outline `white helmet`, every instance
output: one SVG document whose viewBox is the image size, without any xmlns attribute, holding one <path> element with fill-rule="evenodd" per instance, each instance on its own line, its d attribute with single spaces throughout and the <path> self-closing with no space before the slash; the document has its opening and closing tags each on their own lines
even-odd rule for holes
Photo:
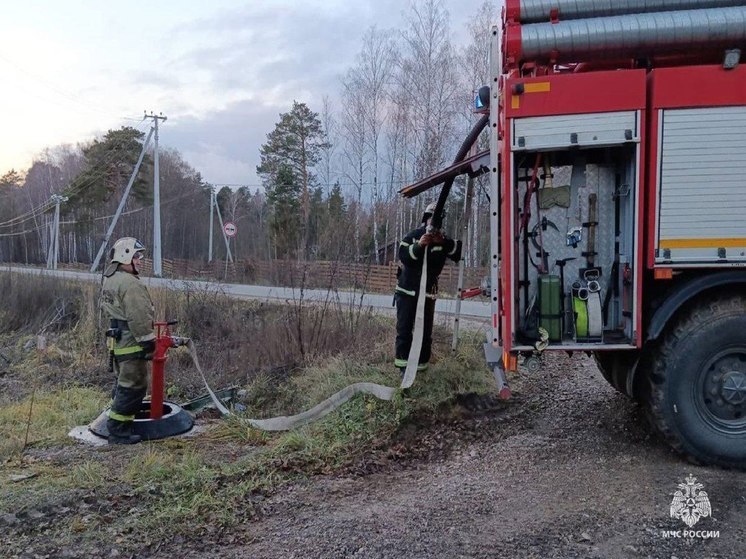
<svg viewBox="0 0 746 559">
<path fill-rule="evenodd" d="M 145 247 L 140 241 L 133 237 L 124 237 L 116 241 L 111 250 L 111 263 L 118 263 L 126 265 L 131 264 L 135 254 L 145 252 Z"/>
<path fill-rule="evenodd" d="M 434 215 L 436 209 L 437 203 L 435 202 L 431 202 L 425 209 L 422 219 L 423 223 L 427 221 L 428 219 Z"/>
</svg>

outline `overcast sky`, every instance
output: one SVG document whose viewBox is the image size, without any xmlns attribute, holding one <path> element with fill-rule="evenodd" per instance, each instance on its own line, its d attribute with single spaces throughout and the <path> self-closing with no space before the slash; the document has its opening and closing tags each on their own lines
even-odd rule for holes
<svg viewBox="0 0 746 559">
<path fill-rule="evenodd" d="M 141 118 L 144 110 L 164 113 L 169 119 L 161 128 L 161 145 L 176 147 L 209 182 L 257 185 L 258 150 L 281 113 L 288 111 L 294 98 L 319 111 L 323 95 L 337 95 L 341 76 L 351 64 L 360 49 L 360 35 L 371 25 L 401 28 L 409 0 L 254 0 L 247 2 L 224 0 L 137 0 L 101 2 L 97 0 L 29 1 L 0 0 L 0 127 L 0 175 L 13 167 L 24 170 L 42 149 L 63 143 L 75 143 L 124 124 L 146 128 Z M 451 16 L 451 38 L 457 45 L 465 40 L 465 21 L 474 15 L 483 0 L 443 0 Z"/>
</svg>

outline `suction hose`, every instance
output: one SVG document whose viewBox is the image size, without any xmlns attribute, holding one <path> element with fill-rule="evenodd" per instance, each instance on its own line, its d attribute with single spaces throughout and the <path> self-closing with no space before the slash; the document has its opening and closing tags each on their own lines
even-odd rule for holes
<svg viewBox="0 0 746 559">
<path fill-rule="evenodd" d="M 454 160 L 454 164 L 458 163 L 464 160 L 472 146 L 477 140 L 479 136 L 489 121 L 489 115 L 483 115 L 467 136 L 458 151 Z M 444 207 L 455 178 L 449 178 L 444 184 L 436 204 L 435 212 L 432 219 L 432 226 L 434 230 L 439 230 L 442 225 L 442 215 Z"/>
</svg>

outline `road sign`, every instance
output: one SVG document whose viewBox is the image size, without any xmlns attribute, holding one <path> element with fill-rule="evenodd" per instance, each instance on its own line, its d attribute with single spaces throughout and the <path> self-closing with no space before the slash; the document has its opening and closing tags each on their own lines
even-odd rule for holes
<svg viewBox="0 0 746 559">
<path fill-rule="evenodd" d="M 227 237 L 232 237 L 236 236 L 237 232 L 237 228 L 235 224 L 234 223 L 229 221 L 225 223 L 223 228 L 225 233 Z"/>
</svg>

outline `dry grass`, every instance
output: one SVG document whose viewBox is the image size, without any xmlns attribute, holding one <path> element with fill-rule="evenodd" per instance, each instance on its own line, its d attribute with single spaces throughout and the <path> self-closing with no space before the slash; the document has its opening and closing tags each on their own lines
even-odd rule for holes
<svg viewBox="0 0 746 559">
<path fill-rule="evenodd" d="M 365 359 L 378 347 L 392 344 L 390 324 L 373 315 L 370 309 L 342 308 L 332 302 L 310 306 L 301 299 L 290 305 L 280 305 L 232 299 L 217 289 L 185 288 L 178 291 L 156 289 L 151 292 L 156 308 L 156 319 L 179 320 L 172 333 L 192 337 L 197 344 L 203 368 L 216 387 L 245 384 L 262 374 L 280 382 L 292 372 L 330 357 L 343 355 Z M 0 273 L 0 288 L 7 303 L 0 311 L 0 402 L 16 400 L 28 395 L 34 384 L 47 387 L 72 383 L 109 390 L 114 380 L 108 371 L 103 332 L 107 324 L 98 311 L 99 286 L 62 280 L 50 277 Z M 185 350 L 170 352 L 167 367 L 168 394 L 177 399 L 186 399 L 203 393 L 202 383 Z M 41 333 L 46 339 L 47 349 L 43 352 L 36 351 L 36 339 Z"/>
<path fill-rule="evenodd" d="M 20 485 L 0 489 L 0 512 L 14 512 L 25 500 L 39 506 L 53 499 L 70 500 L 81 489 L 93 491 L 108 503 L 84 522 L 77 516 L 54 520 L 55 537 L 68 537 L 71 528 L 79 539 L 90 541 L 113 536 L 99 531 L 107 515 L 117 515 L 116 534 L 138 534 L 133 543 L 205 530 L 246 520 L 251 514 L 251 496 L 304 475 L 333 472 L 352 464 L 374 449 L 384 449 L 405 426 L 410 427 L 425 415 L 433 416 L 459 392 L 490 392 L 494 384 L 481 356 L 481 340 L 467 335 L 458 354 L 449 353 L 446 334 L 436 331 L 438 360 L 405 395 L 400 393 L 391 403 L 360 395 L 324 419 L 290 433 L 268 434 L 250 428 L 237 417 L 224 421 L 206 437 L 145 444 L 123 451 L 98 453 L 56 467 L 54 460 L 33 463 L 30 467 L 38 476 Z M 247 389 L 247 415 L 261 417 L 292 413 L 309 408 L 350 383 L 366 380 L 395 386 L 400 378 L 391 364 L 394 323 L 357 308 L 294 305 L 280 306 L 232 300 L 216 290 L 153 293 L 159 316 L 181 320 L 175 332 L 195 338 L 203 365 L 217 387 L 235 383 Z M 101 372 L 103 357 L 96 348 L 97 331 L 96 290 L 72 284 L 54 286 L 44 277 L 33 289 L 48 289 L 55 297 L 37 294 L 26 301 L 39 301 L 37 312 L 61 298 L 72 301 L 75 319 L 47 330 L 51 347 L 73 354 L 64 360 L 49 349 L 45 353 L 22 349 L 23 340 L 34 336 L 43 321 L 24 319 L 14 304 L 5 310 L 26 335 L 16 335 L 13 367 L 0 380 L 7 387 L 8 378 L 38 379 L 29 438 L 36 448 L 61 445 L 70 427 L 91 421 L 105 405 L 111 379 Z M 17 456 L 23 445 L 30 402 L 28 392 L 18 401 L 0 407 L 0 453 L 7 457 Z M 172 392 L 183 397 L 203 392 L 186 354 L 172 350 L 166 367 Z M 17 280 L 4 283 L 12 298 L 20 290 Z M 101 363 L 89 371 L 81 363 L 97 363 Z M 51 375 L 54 369 L 66 384 Z"/>
</svg>

